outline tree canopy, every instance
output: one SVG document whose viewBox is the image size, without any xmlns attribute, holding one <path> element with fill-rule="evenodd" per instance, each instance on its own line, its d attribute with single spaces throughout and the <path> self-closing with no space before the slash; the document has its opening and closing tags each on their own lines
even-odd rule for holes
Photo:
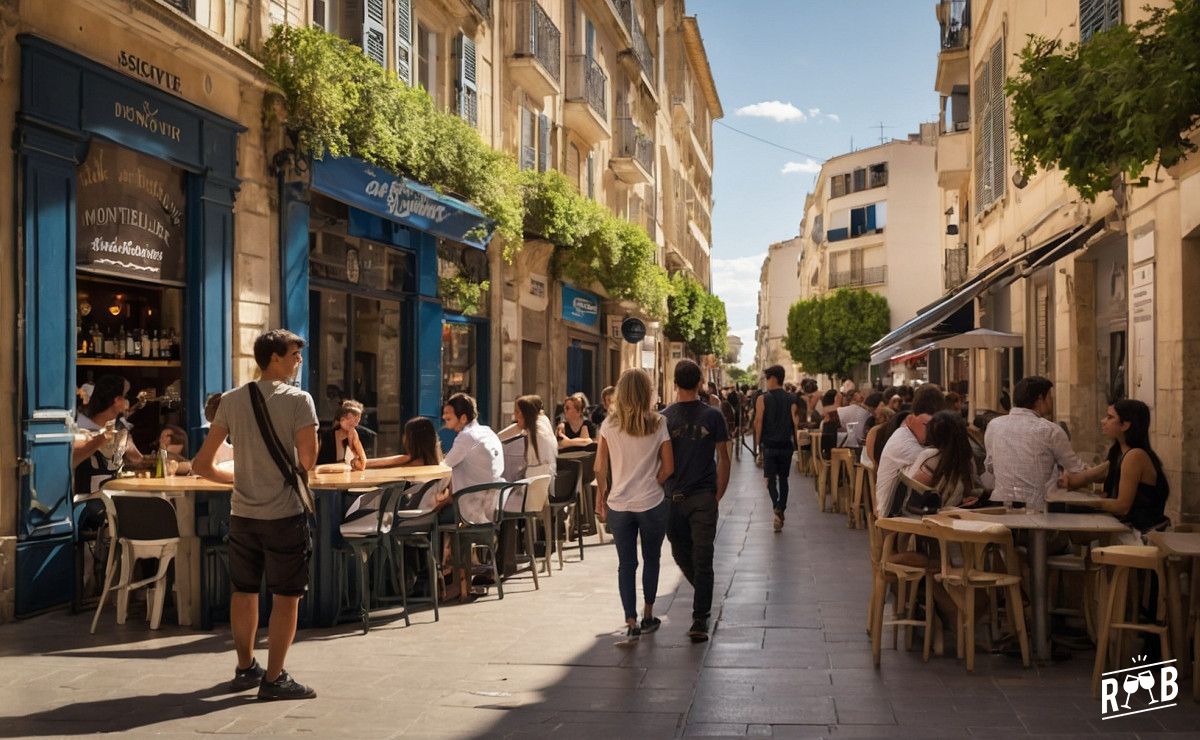
<svg viewBox="0 0 1200 740">
<path fill-rule="evenodd" d="M 870 360 L 870 347 L 887 333 L 890 327 L 890 313 L 886 298 L 864 289 L 841 289 L 829 294 L 797 302 L 789 310 L 785 345 L 795 362 L 801 364 L 806 372 L 841 377 L 849 377 L 854 367 Z"/>
<path fill-rule="evenodd" d="M 1018 140 L 1013 153 L 1018 169 L 1028 178 L 1040 167 L 1061 169 L 1065 180 L 1089 201 L 1113 187 L 1115 178 L 1121 174 L 1137 181 L 1146 167 L 1156 162 L 1169 168 L 1197 148 L 1190 138 L 1200 112 L 1200 63 L 1196 62 L 1200 41 L 1200 1 L 1177 0 L 1169 7 L 1150 9 L 1148 18 L 1133 25 L 1120 24 L 1091 36 L 1085 43 L 1064 45 L 1060 41 L 1031 36 L 1021 52 L 1019 73 L 1007 81 L 1005 88 L 1012 101 L 1012 127 Z"/>
<path fill-rule="evenodd" d="M 728 328 L 725 306 L 722 300 L 709 292 L 697 281 L 687 273 L 678 272 L 671 279 L 671 293 L 667 300 L 668 312 L 665 330 L 668 337 L 675 341 L 683 341 L 694 354 L 723 356 L 726 352 Z"/>
</svg>

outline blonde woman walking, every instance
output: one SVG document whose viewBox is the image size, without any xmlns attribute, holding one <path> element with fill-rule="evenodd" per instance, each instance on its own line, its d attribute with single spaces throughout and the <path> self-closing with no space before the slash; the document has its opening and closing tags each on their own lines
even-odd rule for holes
<svg viewBox="0 0 1200 740">
<path fill-rule="evenodd" d="M 652 408 L 652 392 L 649 376 L 643 371 L 631 368 L 622 374 L 617 383 L 614 403 L 599 432 L 599 444 L 595 464 L 597 491 L 596 509 L 601 520 L 609 523 L 619 558 L 618 583 L 627 626 L 625 645 L 638 640 L 643 632 L 654 632 L 662 622 L 652 615 L 659 578 L 660 555 L 669 516 L 669 504 L 664 494 L 663 483 L 673 472 L 673 453 L 665 419 Z M 643 618 L 638 622 L 636 606 L 637 547 L 640 534 L 643 563 L 642 583 L 644 602 Z M 606 477 L 611 464 L 612 481 Z"/>
</svg>

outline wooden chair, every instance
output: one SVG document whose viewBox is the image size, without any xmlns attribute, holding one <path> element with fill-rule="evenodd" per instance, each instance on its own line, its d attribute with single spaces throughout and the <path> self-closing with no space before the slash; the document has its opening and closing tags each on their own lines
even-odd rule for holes
<svg viewBox="0 0 1200 740">
<path fill-rule="evenodd" d="M 821 436 L 819 431 L 809 431 L 816 481 L 816 490 L 821 512 L 825 511 L 827 491 L 831 468 L 831 461 L 824 458 Z"/>
<path fill-rule="evenodd" d="M 868 470 L 874 471 L 866 467 L 860 461 L 855 461 L 854 468 L 852 501 L 850 507 L 850 528 L 858 528 L 862 526 L 866 526 L 863 508 L 864 493 L 867 485 Z"/>
<path fill-rule="evenodd" d="M 1158 547 L 1150 545 L 1118 545 L 1092 549 L 1090 554 L 1093 561 L 1107 572 L 1105 593 L 1101 610 L 1092 683 L 1092 695 L 1098 698 L 1101 675 L 1105 670 L 1110 640 L 1115 640 L 1115 656 L 1119 661 L 1124 655 L 1124 634 L 1129 631 L 1158 634 L 1162 660 L 1171 659 L 1171 645 L 1167 615 L 1165 564 L 1165 555 Z M 1137 598 L 1137 581 L 1130 590 L 1130 575 L 1139 571 L 1154 575 L 1158 580 L 1158 592 L 1154 624 L 1139 623 L 1138 616 L 1140 602 Z M 1127 622 L 1128 611 L 1133 612 Z"/>
<path fill-rule="evenodd" d="M 975 607 L 977 590 L 1004 591 L 1009 616 L 1018 637 L 1024 667 L 1030 667 L 1030 647 L 1025 625 L 1020 591 L 1021 579 L 1018 562 L 1010 530 L 1000 522 L 954 519 L 941 514 L 924 518 L 939 543 L 941 566 L 936 579 L 946 587 L 958 609 L 958 623 L 956 631 L 957 652 L 960 658 L 965 653 L 967 671 L 973 671 L 975 650 Z M 997 551 L 1006 567 L 1006 571 L 990 570 L 987 565 L 989 551 Z M 962 549 L 962 566 L 953 566 L 950 556 L 952 546 Z"/>
<path fill-rule="evenodd" d="M 796 460 L 796 466 L 797 472 L 803 475 L 809 475 L 813 468 L 812 455 L 812 449 L 807 430 L 801 429 L 796 431 L 796 443 L 797 447 Z"/>
<path fill-rule="evenodd" d="M 841 447 L 835 447 L 830 452 L 830 493 L 834 503 L 834 511 L 847 514 L 849 528 L 853 528 L 853 523 L 849 516 L 854 472 L 854 454 L 852 449 Z"/>
<path fill-rule="evenodd" d="M 928 525 L 916 519 L 898 517 L 879 519 L 875 523 L 876 536 L 881 538 L 871 601 L 871 630 L 873 662 L 877 669 L 880 664 L 883 627 L 893 626 L 893 649 L 896 649 L 898 627 L 907 627 L 906 644 L 911 645 L 912 627 L 922 627 L 924 632 L 923 660 L 928 662 L 936 629 L 936 616 L 933 601 L 935 571 L 926 555 L 909 550 L 906 546 L 913 536 L 930 536 Z M 892 619 L 884 620 L 886 592 L 889 585 L 895 585 L 895 598 Z M 919 587 L 923 582 L 925 590 L 924 618 L 916 619 L 915 610 Z"/>
<path fill-rule="evenodd" d="M 1049 614 L 1054 615 L 1079 618 L 1083 619 L 1088 637 L 1094 642 L 1096 638 L 1095 613 L 1095 583 L 1099 573 L 1099 567 L 1089 558 L 1089 549 L 1087 545 L 1082 545 L 1068 553 L 1047 557 L 1048 588 L 1050 600 Z M 1078 608 L 1059 602 L 1058 598 L 1067 576 L 1080 575 L 1082 582 L 1082 602 Z"/>
</svg>

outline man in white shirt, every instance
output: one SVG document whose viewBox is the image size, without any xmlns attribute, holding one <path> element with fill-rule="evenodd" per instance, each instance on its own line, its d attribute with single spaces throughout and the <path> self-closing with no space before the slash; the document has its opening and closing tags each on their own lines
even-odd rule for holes
<svg viewBox="0 0 1200 740">
<path fill-rule="evenodd" d="M 899 475 L 913 463 L 924 449 L 926 425 L 933 415 L 942 410 L 945 404 L 944 396 L 939 386 L 928 382 L 919 387 L 914 395 L 912 412 L 888 439 L 884 447 L 877 467 L 875 499 L 876 515 L 881 518 L 891 515 L 894 505 L 893 501 L 899 481 Z"/>
<path fill-rule="evenodd" d="M 1086 467 L 1070 446 L 1070 442 L 1062 428 L 1049 419 L 1053 413 L 1053 383 L 1044 377 L 1032 376 L 1019 381 L 1014 390 L 1014 406 L 1009 414 L 995 418 L 988 424 L 985 434 L 986 459 L 984 468 L 995 475 L 995 486 L 990 499 L 1032 507 L 1036 511 L 1044 511 L 1046 494 L 1056 486 L 1060 468 L 1066 472 L 1078 472 Z"/>
<path fill-rule="evenodd" d="M 857 402 L 838 408 L 839 424 L 847 431 L 846 446 L 851 447 L 861 447 L 865 438 L 867 423 L 882 402 L 882 393 L 872 392 L 864 402 L 860 394 L 856 393 Z"/>
<path fill-rule="evenodd" d="M 503 446 L 497 434 L 489 427 L 478 423 L 476 401 L 464 393 L 455 393 L 443 405 L 443 420 L 446 427 L 457 434 L 452 446 L 444 459 L 444 464 L 452 469 L 451 483 L 453 491 L 457 492 L 471 486 L 503 480 L 504 464 Z M 460 501 L 460 512 L 470 521 L 489 521 L 494 513 L 495 501 L 493 496 L 472 496 Z"/>
</svg>

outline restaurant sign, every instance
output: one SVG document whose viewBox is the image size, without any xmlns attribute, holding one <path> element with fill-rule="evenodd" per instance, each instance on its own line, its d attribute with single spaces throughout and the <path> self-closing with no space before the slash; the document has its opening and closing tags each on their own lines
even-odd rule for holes
<svg viewBox="0 0 1200 740">
<path fill-rule="evenodd" d="M 89 148 L 87 160 L 79 167 L 76 230 L 76 264 L 89 271 L 147 280 L 180 283 L 184 281 L 185 205 L 184 172 L 163 162 L 95 138 Z"/>
<path fill-rule="evenodd" d="M 599 320 L 599 297 L 594 294 L 581 290 L 570 285 L 562 284 L 562 319 L 596 330 Z"/>
</svg>

